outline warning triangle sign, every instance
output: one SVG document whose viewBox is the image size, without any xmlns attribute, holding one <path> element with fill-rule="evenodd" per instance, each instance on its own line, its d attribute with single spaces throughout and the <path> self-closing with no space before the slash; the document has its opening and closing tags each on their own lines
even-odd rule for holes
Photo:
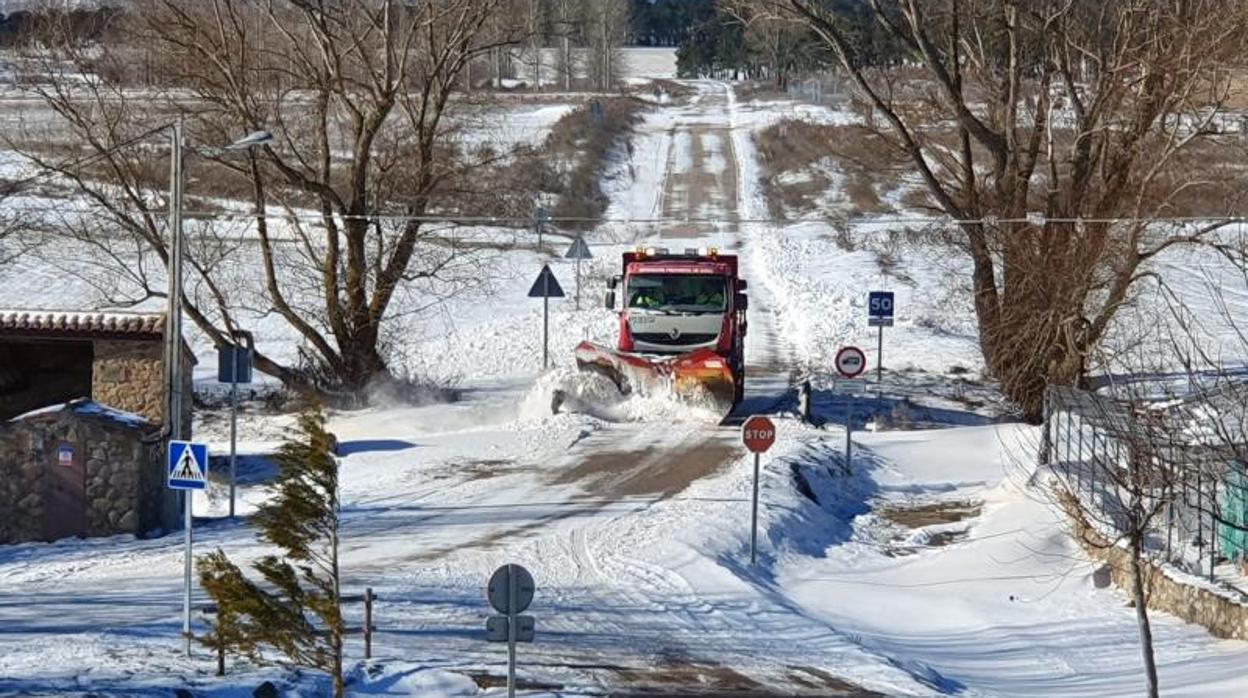
<svg viewBox="0 0 1248 698">
<path fill-rule="evenodd" d="M 582 237 L 578 236 L 565 254 L 565 258 L 583 260 L 594 258 L 587 244 Z"/>
<path fill-rule="evenodd" d="M 549 267 L 549 265 L 544 265 L 528 294 L 528 297 L 535 298 L 560 298 L 565 297 L 565 294 Z"/>
</svg>

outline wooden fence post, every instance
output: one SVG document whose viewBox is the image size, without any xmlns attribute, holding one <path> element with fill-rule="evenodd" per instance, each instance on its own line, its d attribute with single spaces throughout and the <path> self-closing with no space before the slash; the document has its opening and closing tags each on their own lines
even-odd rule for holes
<svg viewBox="0 0 1248 698">
<path fill-rule="evenodd" d="M 371 587 L 365 589 L 364 603 L 365 605 L 364 622 L 365 660 L 371 659 L 371 651 L 373 627 L 372 617 L 373 603 L 373 591 Z"/>
<path fill-rule="evenodd" d="M 1052 417 L 1053 411 L 1052 404 L 1051 391 L 1046 389 L 1043 399 L 1042 415 L 1043 421 L 1043 426 L 1041 434 L 1041 441 L 1038 456 L 1039 461 L 1038 467 L 1048 467 L 1051 463 L 1052 429 Z"/>
</svg>

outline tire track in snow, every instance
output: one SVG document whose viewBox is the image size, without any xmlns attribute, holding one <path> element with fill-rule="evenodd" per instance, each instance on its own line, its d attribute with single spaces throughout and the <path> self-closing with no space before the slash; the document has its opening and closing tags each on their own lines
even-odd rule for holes
<svg viewBox="0 0 1248 698">
<path fill-rule="evenodd" d="M 752 305 L 749 314 L 749 334 L 746 341 L 747 357 L 746 401 L 735 413 L 739 418 L 756 413 L 774 413 L 785 407 L 797 378 L 794 368 L 792 347 L 780 330 L 768 265 L 769 260 L 760 248 L 760 239 L 765 233 L 760 223 L 748 222 L 739 225 L 736 244 L 742 256 L 747 279 L 752 280 L 749 292 Z M 751 132 L 747 126 L 740 123 L 735 92 L 727 83 L 718 83 L 724 92 L 731 137 L 727 156 L 733 168 L 737 194 L 736 209 L 739 217 L 749 221 L 765 220 L 769 213 L 759 188 L 757 159 Z"/>
</svg>

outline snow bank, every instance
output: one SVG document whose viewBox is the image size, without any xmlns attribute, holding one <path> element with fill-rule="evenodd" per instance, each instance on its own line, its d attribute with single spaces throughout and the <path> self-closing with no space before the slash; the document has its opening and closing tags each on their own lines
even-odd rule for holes
<svg viewBox="0 0 1248 698">
<path fill-rule="evenodd" d="M 463 674 L 436 668 L 399 662 L 375 666 L 358 672 L 357 680 L 348 692 L 352 695 L 370 696 L 375 695 L 398 695 L 422 698 L 453 698 L 459 696 L 477 696 L 481 691 L 473 679 Z"/>
</svg>

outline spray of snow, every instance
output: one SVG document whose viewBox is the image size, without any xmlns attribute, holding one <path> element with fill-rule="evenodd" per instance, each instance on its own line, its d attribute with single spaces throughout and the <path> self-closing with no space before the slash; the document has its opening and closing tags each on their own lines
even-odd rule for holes
<svg viewBox="0 0 1248 698">
<path fill-rule="evenodd" d="M 544 419 L 552 415 L 557 392 L 563 396 L 558 411 L 581 413 L 609 422 L 641 422 L 658 421 L 669 423 L 715 424 L 721 420 L 723 415 L 718 413 L 708 400 L 679 399 L 670 393 L 663 392 L 622 394 L 613 382 L 601 374 L 562 368 L 543 374 L 521 400 L 518 412 L 519 420 L 526 421 Z"/>
</svg>

